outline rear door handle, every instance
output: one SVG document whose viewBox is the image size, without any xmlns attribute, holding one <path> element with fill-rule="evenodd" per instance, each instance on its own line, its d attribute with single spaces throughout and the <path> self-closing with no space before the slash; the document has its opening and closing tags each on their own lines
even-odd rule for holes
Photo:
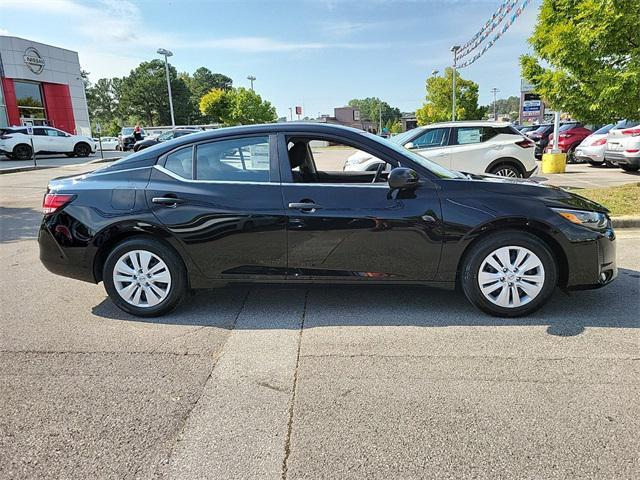
<svg viewBox="0 0 640 480">
<path fill-rule="evenodd" d="M 184 203 L 184 200 L 176 197 L 174 196 L 165 196 L 161 197 L 156 197 L 152 198 L 152 203 L 167 206 L 171 206 L 175 207 L 176 205 Z"/>
<path fill-rule="evenodd" d="M 288 208 L 290 209 L 294 209 L 299 210 L 305 212 L 314 212 L 317 210 L 322 208 L 322 207 L 312 202 L 293 202 L 288 204 Z"/>
</svg>

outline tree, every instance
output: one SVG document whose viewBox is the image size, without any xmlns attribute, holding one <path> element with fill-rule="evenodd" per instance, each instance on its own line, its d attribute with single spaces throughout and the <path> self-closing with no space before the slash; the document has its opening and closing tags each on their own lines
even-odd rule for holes
<svg viewBox="0 0 640 480">
<path fill-rule="evenodd" d="M 191 96 L 191 101 L 193 105 L 198 106 L 203 96 L 214 89 L 228 90 L 232 88 L 232 79 L 225 75 L 218 73 L 212 73 L 207 67 L 200 67 L 191 75 L 185 72 L 178 76 L 184 81 L 188 88 Z M 200 111 L 196 110 L 197 117 L 196 120 L 203 122 L 210 122 L 215 120 L 206 116 L 202 115 Z"/>
<path fill-rule="evenodd" d="M 276 113 L 275 109 L 270 102 L 263 100 L 255 91 L 242 88 L 226 90 L 220 89 L 215 89 L 203 96 L 200 102 L 200 109 L 202 113 L 226 125 L 244 125 L 271 122 L 276 120 Z"/>
<path fill-rule="evenodd" d="M 619 118 L 640 118 L 640 29 L 637 22 L 640 17 L 640 2 L 636 0 L 544 0 L 540 9 L 537 26 L 529 40 L 535 55 L 523 55 L 520 60 L 523 76 L 533 84 L 537 93 L 554 109 L 564 111 L 585 122 L 606 123 Z"/>
<path fill-rule="evenodd" d="M 416 111 L 417 123 L 421 125 L 437 122 L 450 120 L 452 112 L 452 91 L 453 69 L 449 67 L 445 69 L 444 76 L 432 76 L 426 79 L 426 103 Z M 456 120 L 477 120 L 484 118 L 486 107 L 478 107 L 478 84 L 470 80 L 463 79 L 456 71 Z"/>
<path fill-rule="evenodd" d="M 171 121 L 165 67 L 163 60 L 156 59 L 148 62 L 142 62 L 136 69 L 132 70 L 129 76 L 124 78 L 120 87 L 120 102 L 126 106 L 128 114 L 138 114 L 147 126 L 159 125 L 169 125 Z M 194 106 L 191 100 L 189 91 L 184 81 L 177 77 L 176 69 L 170 65 L 169 70 L 176 124 L 188 124 L 194 112 Z"/>
<path fill-rule="evenodd" d="M 112 86 L 112 80 L 107 78 L 103 78 L 98 80 L 95 84 L 88 87 L 86 91 L 87 102 L 91 121 L 95 123 L 107 124 L 117 117 L 118 104 L 115 99 Z"/>
<path fill-rule="evenodd" d="M 360 111 L 361 119 L 369 121 L 376 125 L 379 123 L 380 109 L 382 114 L 382 122 L 385 126 L 389 121 L 394 122 L 400 119 L 401 113 L 399 109 L 391 106 L 387 103 L 376 97 L 368 97 L 363 99 L 353 99 L 348 102 L 348 105 L 356 108 Z"/>
<path fill-rule="evenodd" d="M 518 118 L 520 106 L 520 98 L 517 96 L 511 96 L 505 99 L 496 99 L 496 112 L 498 116 L 509 116 L 511 120 L 515 120 Z M 488 116 L 493 119 L 493 102 L 483 108 L 486 110 Z"/>
</svg>

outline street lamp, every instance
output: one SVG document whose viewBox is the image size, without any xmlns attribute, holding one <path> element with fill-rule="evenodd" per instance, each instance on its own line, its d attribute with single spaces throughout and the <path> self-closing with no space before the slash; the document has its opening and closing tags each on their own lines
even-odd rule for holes
<svg viewBox="0 0 640 480">
<path fill-rule="evenodd" d="M 254 90 L 254 86 L 253 83 L 256 79 L 257 78 L 253 75 L 250 75 L 246 78 L 251 82 L 251 86 L 250 87 L 252 91 Z"/>
<path fill-rule="evenodd" d="M 500 90 L 494 87 L 491 91 L 493 94 L 493 111 L 494 121 L 497 121 L 497 117 L 496 100 L 496 95 L 499 91 Z"/>
<path fill-rule="evenodd" d="M 157 49 L 157 53 L 164 56 L 165 60 L 165 66 L 167 83 L 169 99 L 170 111 L 172 127 L 175 127 L 175 121 L 173 105 L 169 71 L 168 62 L 168 58 L 174 54 L 170 51 L 162 48 Z"/>
<path fill-rule="evenodd" d="M 439 70 L 435 69 L 431 72 L 432 77 L 433 76 L 437 76 L 439 72 Z"/>
<path fill-rule="evenodd" d="M 458 45 L 452 46 L 450 51 L 453 53 L 453 63 L 452 94 L 452 121 L 455 121 L 456 111 L 456 75 L 457 53 L 462 48 Z"/>
</svg>

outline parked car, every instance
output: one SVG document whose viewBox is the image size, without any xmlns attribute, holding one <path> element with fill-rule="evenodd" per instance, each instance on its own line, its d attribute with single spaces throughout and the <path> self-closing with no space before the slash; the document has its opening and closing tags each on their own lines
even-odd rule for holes
<svg viewBox="0 0 640 480">
<path fill-rule="evenodd" d="M 488 173 L 503 176 L 529 178 L 537 168 L 533 152 L 534 143 L 523 136 L 509 124 L 505 122 L 451 122 L 435 124 L 417 128 L 391 138 L 390 141 L 409 149 L 447 168 L 470 173 Z M 374 171 L 382 161 L 364 152 L 359 151 L 348 158 L 344 166 L 344 171 Z"/>
<path fill-rule="evenodd" d="M 41 261 L 53 273 L 90 282 L 104 282 L 107 293 L 120 309 L 139 316 L 157 316 L 172 310 L 191 290 L 238 282 L 310 282 L 355 284 L 421 284 L 453 289 L 458 284 L 470 302 L 489 314 L 507 317 L 525 315 L 543 306 L 558 285 L 565 289 L 598 288 L 616 278 L 615 237 L 606 208 L 562 189 L 520 179 L 464 174 L 447 169 L 391 141 L 350 128 L 323 124 L 289 122 L 228 128 L 188 135 L 144 150 L 94 172 L 50 181 L 43 202 L 44 215 L 38 237 Z M 390 171 L 319 171 L 310 145 L 319 141 L 331 142 L 359 149 L 390 164 Z"/>
<path fill-rule="evenodd" d="M 135 139 L 134 132 L 134 127 L 123 127 L 118 137 L 118 144 L 116 149 L 122 151 L 127 151 L 132 149 L 137 140 Z M 142 127 L 141 132 L 142 140 L 148 136 L 145 131 Z"/>
<path fill-rule="evenodd" d="M 29 135 L 27 127 L 4 127 L 0 136 L 0 152 L 10 159 L 21 160 L 27 160 L 33 157 L 33 150 L 37 154 L 65 154 L 70 157 L 76 156 L 81 157 L 87 157 L 96 150 L 95 143 L 91 137 L 70 134 L 55 128 L 38 126 L 33 128 L 33 134 Z"/>
<path fill-rule="evenodd" d="M 531 126 L 524 126 L 516 127 L 517 130 L 523 135 L 527 133 L 537 129 L 538 127 L 538 125 L 533 125 Z"/>
<path fill-rule="evenodd" d="M 628 120 L 622 120 L 615 125 L 609 132 L 604 156 L 606 161 L 616 165 L 626 171 L 638 171 L 640 168 L 640 121 Z"/>
<path fill-rule="evenodd" d="M 585 128 L 583 124 L 579 123 L 569 123 L 560 125 L 558 139 L 558 149 L 567 155 L 567 163 L 581 163 L 584 161 L 575 156 L 575 151 L 579 144 L 586 138 L 592 134 L 592 130 Z M 547 146 L 545 148 L 545 152 L 550 152 L 553 146 L 552 136 L 549 134 Z"/>
<path fill-rule="evenodd" d="M 162 142 L 174 139 L 188 134 L 195 133 L 201 131 L 200 129 L 190 128 L 177 128 L 163 133 L 158 136 L 150 138 L 149 137 L 135 143 L 133 147 L 134 152 L 144 149 Z"/>
<path fill-rule="evenodd" d="M 575 155 L 578 160 L 582 162 L 587 162 L 594 166 L 601 166 L 605 164 L 604 153 L 606 148 L 608 133 L 614 126 L 614 124 L 609 124 L 602 127 L 589 136 L 585 138 L 575 150 Z"/>
<path fill-rule="evenodd" d="M 116 150 L 116 149 L 118 145 L 118 138 L 116 137 L 107 136 L 105 137 L 101 137 L 99 142 L 96 138 L 96 146 L 99 150 L 100 146 L 100 144 L 102 145 L 102 149 L 103 151 L 110 150 Z"/>
</svg>

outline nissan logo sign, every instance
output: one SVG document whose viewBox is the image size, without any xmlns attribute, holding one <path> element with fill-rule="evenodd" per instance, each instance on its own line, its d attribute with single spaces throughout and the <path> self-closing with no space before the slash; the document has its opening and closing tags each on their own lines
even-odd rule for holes
<svg viewBox="0 0 640 480">
<path fill-rule="evenodd" d="M 26 48 L 23 58 L 24 62 L 31 71 L 35 74 L 40 74 L 43 70 L 45 65 L 45 61 L 37 50 L 32 47 Z"/>
</svg>

